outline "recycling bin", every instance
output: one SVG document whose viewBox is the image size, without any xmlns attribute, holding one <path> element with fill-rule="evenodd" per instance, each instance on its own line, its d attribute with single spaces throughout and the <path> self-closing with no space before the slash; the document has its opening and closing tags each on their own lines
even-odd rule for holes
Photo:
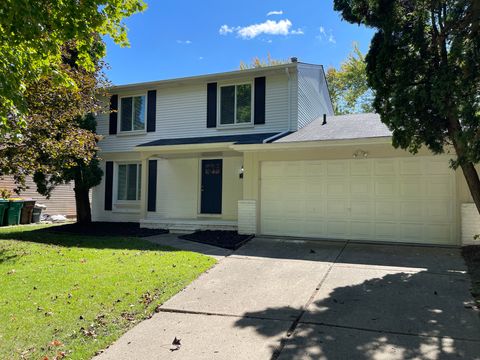
<svg viewBox="0 0 480 360">
<path fill-rule="evenodd" d="M 21 212 L 24 202 L 22 199 L 9 199 L 9 207 L 6 215 L 4 224 L 8 226 L 9 225 L 18 225 L 20 222 Z"/>
<path fill-rule="evenodd" d="M 9 205 L 9 201 L 6 199 L 0 199 L 0 225 L 1 227 L 4 223 L 5 215 L 8 209 Z"/>
<path fill-rule="evenodd" d="M 22 209 L 21 208 L 20 224 L 30 224 L 32 221 L 32 215 L 34 207 L 36 201 L 32 199 L 24 199 L 24 203 Z"/>
<path fill-rule="evenodd" d="M 41 220 L 41 215 L 43 210 L 46 209 L 46 206 L 41 204 L 35 204 L 33 209 L 32 218 L 32 222 L 35 223 L 39 223 Z"/>
</svg>

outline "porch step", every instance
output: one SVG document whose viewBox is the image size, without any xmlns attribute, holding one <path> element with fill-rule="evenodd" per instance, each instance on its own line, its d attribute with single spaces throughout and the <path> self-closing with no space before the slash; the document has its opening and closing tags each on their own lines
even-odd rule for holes
<svg viewBox="0 0 480 360">
<path fill-rule="evenodd" d="M 238 229 L 237 221 L 232 221 L 212 219 L 191 219 L 193 220 L 185 219 L 144 219 L 140 221 L 140 228 L 163 229 L 168 229 L 171 233 L 178 234 L 186 234 L 201 230 L 224 230 L 237 231 Z"/>
</svg>

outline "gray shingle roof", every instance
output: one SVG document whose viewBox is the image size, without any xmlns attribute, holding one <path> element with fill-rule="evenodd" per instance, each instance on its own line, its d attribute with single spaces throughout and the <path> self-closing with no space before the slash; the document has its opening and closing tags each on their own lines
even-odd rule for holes
<svg viewBox="0 0 480 360">
<path fill-rule="evenodd" d="M 237 144 L 257 144 L 261 143 L 265 140 L 277 134 L 278 133 L 262 133 L 258 134 L 230 135 L 218 136 L 200 137 L 184 138 L 162 139 L 155 140 L 144 144 L 137 145 L 137 147 L 154 146 L 165 146 L 180 145 L 201 144 L 220 143 L 229 142 Z"/>
<path fill-rule="evenodd" d="M 384 137 L 388 137 L 392 135 L 391 131 L 381 122 L 379 114 L 369 113 L 357 114 L 333 116 L 327 116 L 327 124 L 322 125 L 323 117 L 318 118 L 303 128 L 295 132 L 276 141 L 274 143 L 312 141 L 333 140 L 354 139 Z"/>
</svg>

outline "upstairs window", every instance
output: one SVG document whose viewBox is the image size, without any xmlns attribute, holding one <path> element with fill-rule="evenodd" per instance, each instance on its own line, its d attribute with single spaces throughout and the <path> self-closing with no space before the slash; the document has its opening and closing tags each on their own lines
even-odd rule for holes
<svg viewBox="0 0 480 360">
<path fill-rule="evenodd" d="M 146 95 L 140 95 L 142 96 L 121 97 L 120 118 L 120 131 L 123 132 L 134 131 L 138 131 L 145 130 L 146 100 Z"/>
<path fill-rule="evenodd" d="M 227 125 L 248 124 L 252 123 L 252 85 L 248 82 L 247 84 L 243 84 L 223 86 L 220 87 L 220 117 L 219 121 L 220 125 Z"/>
<path fill-rule="evenodd" d="M 118 192 L 117 196 L 118 200 L 136 201 L 140 200 L 141 184 L 141 164 L 119 164 L 118 167 Z"/>
</svg>

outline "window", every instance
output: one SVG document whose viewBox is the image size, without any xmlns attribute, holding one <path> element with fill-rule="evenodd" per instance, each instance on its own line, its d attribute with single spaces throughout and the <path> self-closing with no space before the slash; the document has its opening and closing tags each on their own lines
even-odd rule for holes
<svg viewBox="0 0 480 360">
<path fill-rule="evenodd" d="M 220 125 L 226 125 L 243 124 L 252 122 L 252 84 L 242 84 L 238 85 L 221 86 L 220 90 Z"/>
<path fill-rule="evenodd" d="M 118 166 L 118 192 L 117 196 L 118 200 L 140 200 L 141 174 L 141 164 L 122 164 Z"/>
<path fill-rule="evenodd" d="M 140 96 L 126 97 L 121 98 L 121 109 L 120 114 L 121 118 L 120 125 L 120 131 L 136 131 L 145 129 L 145 113 L 146 97 L 143 95 Z"/>
</svg>

